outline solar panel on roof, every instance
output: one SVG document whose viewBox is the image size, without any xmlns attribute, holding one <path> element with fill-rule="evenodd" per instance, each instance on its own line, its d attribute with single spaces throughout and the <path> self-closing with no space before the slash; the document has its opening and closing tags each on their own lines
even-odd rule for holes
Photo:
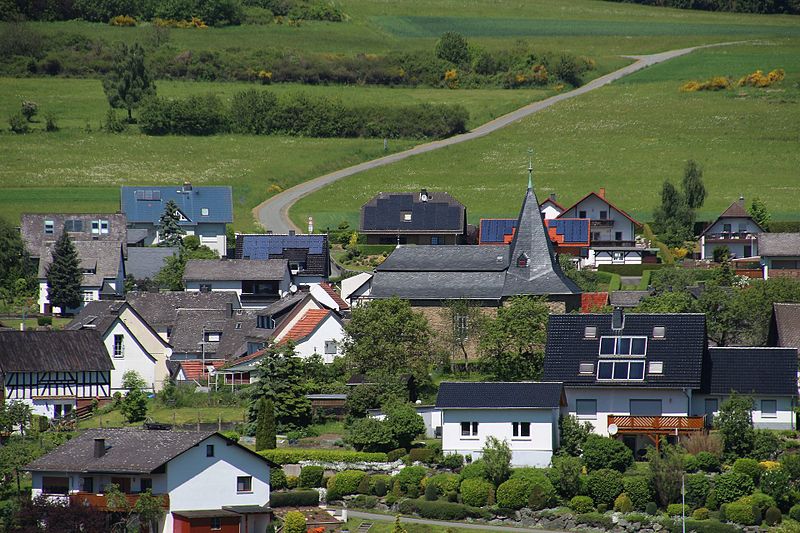
<svg viewBox="0 0 800 533">
<path fill-rule="evenodd" d="M 242 257 L 247 257 L 251 259 L 269 259 L 271 255 L 282 255 L 285 249 L 308 249 L 308 254 L 318 255 L 323 253 L 324 239 L 324 235 L 247 235 L 243 237 L 242 250 Z"/>
<path fill-rule="evenodd" d="M 134 191 L 135 200 L 150 201 L 160 201 L 161 195 L 159 190 L 138 190 Z"/>
</svg>

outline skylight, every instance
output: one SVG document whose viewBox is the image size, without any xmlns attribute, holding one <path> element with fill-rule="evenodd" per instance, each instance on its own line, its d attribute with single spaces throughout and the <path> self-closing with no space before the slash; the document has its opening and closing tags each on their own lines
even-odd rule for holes
<svg viewBox="0 0 800 533">
<path fill-rule="evenodd" d="M 644 379 L 644 361 L 599 361 L 597 367 L 597 379 L 600 381 L 640 381 Z"/>
<path fill-rule="evenodd" d="M 647 337 L 619 336 L 603 336 L 600 341 L 599 355 L 604 356 L 644 356 L 646 353 L 646 347 Z"/>
</svg>

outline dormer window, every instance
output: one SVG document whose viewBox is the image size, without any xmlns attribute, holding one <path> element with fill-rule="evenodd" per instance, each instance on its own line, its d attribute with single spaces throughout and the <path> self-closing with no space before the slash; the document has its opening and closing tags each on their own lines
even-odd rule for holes
<svg viewBox="0 0 800 533">
<path fill-rule="evenodd" d="M 201 216 L 209 216 L 210 210 L 209 212 L 209 208 L 201 208 Z"/>
<path fill-rule="evenodd" d="M 648 374 L 655 375 L 663 375 L 663 361 L 651 361 L 648 365 Z"/>
<path fill-rule="evenodd" d="M 529 264 L 529 258 L 527 254 L 523 253 L 518 257 L 517 262 L 517 267 L 522 268 L 527 268 Z"/>
<path fill-rule="evenodd" d="M 412 213 L 410 212 L 402 212 L 401 214 L 403 222 L 411 222 L 412 218 Z"/>
<path fill-rule="evenodd" d="M 221 338 L 222 333 L 217 331 L 208 331 L 205 333 L 205 337 L 204 341 L 207 342 L 219 342 Z"/>
<path fill-rule="evenodd" d="M 593 375 L 594 373 L 594 363 L 588 362 L 584 362 L 579 364 L 579 374 L 587 375 Z"/>
<path fill-rule="evenodd" d="M 654 339 L 664 339 L 665 337 L 665 326 L 655 326 L 653 329 L 653 333 L 652 335 Z"/>
<path fill-rule="evenodd" d="M 52 220 L 45 220 L 44 223 L 44 233 L 47 234 L 52 235 L 54 232 L 54 221 Z"/>
<path fill-rule="evenodd" d="M 597 337 L 597 327 L 595 326 L 586 326 L 584 332 L 584 338 L 587 339 L 596 339 Z"/>
<path fill-rule="evenodd" d="M 110 233 L 109 232 L 109 224 L 108 220 L 96 220 L 92 222 L 92 235 L 106 234 Z"/>
</svg>

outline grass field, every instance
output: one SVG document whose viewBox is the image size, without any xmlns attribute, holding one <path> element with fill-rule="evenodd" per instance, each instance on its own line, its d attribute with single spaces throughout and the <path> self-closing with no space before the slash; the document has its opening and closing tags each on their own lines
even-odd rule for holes
<svg viewBox="0 0 800 533">
<path fill-rule="evenodd" d="M 153 422 L 171 424 L 184 425 L 196 423 L 216 423 L 220 418 L 223 423 L 242 423 L 245 412 L 245 408 L 235 407 L 209 407 L 187 408 L 169 408 L 157 405 L 150 400 L 147 415 Z M 80 429 L 86 429 L 100 427 L 122 427 L 127 425 L 122 414 L 118 409 L 110 412 L 96 415 L 79 423 Z"/>
<path fill-rule="evenodd" d="M 758 196 L 765 200 L 775 219 L 797 219 L 800 191 L 797 170 L 800 166 L 800 105 L 800 41 L 796 39 L 703 50 L 650 68 L 594 92 L 557 105 L 484 138 L 415 157 L 342 180 L 298 202 L 291 213 L 295 221 L 313 213 L 319 227 L 338 224 L 343 219 L 357 225 L 359 206 L 378 191 L 426 188 L 447 190 L 467 205 L 470 222 L 477 222 L 481 217 L 514 216 L 518 211 L 526 181 L 527 148 L 535 148 L 536 190 L 542 198 L 555 191 L 563 204 L 573 203 L 589 191 L 605 186 L 609 198 L 637 217 L 648 220 L 659 200 L 661 182 L 668 177 L 679 182 L 685 161 L 692 158 L 703 164 L 708 195 L 699 217 L 712 218 L 742 194 L 748 198 Z M 705 79 L 718 74 L 737 78 L 756 69 L 768 70 L 781 67 L 788 73 L 782 84 L 770 89 L 737 89 L 721 92 L 682 93 L 677 89 L 688 79 Z"/>
</svg>

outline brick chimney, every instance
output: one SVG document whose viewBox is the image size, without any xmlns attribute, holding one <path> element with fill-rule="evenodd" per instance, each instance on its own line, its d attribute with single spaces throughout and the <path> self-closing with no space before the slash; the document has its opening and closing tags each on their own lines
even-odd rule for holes
<svg viewBox="0 0 800 533">
<path fill-rule="evenodd" d="M 603 187 L 602 186 L 599 190 L 598 195 L 600 198 L 604 199 L 605 197 L 606 189 Z"/>
<path fill-rule="evenodd" d="M 105 439 L 103 438 L 94 438 L 94 452 L 93 454 L 95 458 L 99 458 L 104 456 L 106 452 Z"/>
<path fill-rule="evenodd" d="M 550 193 L 549 198 L 551 201 L 555 203 L 557 198 L 556 193 Z"/>
</svg>

